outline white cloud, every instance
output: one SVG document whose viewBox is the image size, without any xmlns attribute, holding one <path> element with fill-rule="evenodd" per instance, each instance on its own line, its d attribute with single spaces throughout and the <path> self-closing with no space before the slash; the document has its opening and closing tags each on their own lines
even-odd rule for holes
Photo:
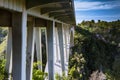
<svg viewBox="0 0 120 80">
<path fill-rule="evenodd" d="M 110 9 L 118 7 L 120 7 L 120 1 L 116 1 L 102 2 L 87 2 L 83 1 L 85 2 L 79 1 L 75 1 L 75 8 L 77 11 L 82 10 L 95 10 L 106 9 Z"/>
</svg>

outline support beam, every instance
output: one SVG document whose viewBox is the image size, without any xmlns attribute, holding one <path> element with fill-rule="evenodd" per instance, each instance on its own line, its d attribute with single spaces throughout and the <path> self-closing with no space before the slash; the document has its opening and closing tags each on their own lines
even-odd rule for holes
<svg viewBox="0 0 120 80">
<path fill-rule="evenodd" d="M 51 21 L 47 21 L 47 29 L 46 27 L 47 31 L 47 39 L 48 47 L 47 45 L 48 49 L 48 60 L 47 58 L 48 62 L 48 79 L 50 80 L 54 80 L 54 56 L 53 58 L 54 54 L 54 43 L 53 45 L 54 41 L 54 35 L 53 37 L 54 33 L 54 30 L 55 24 L 54 20 L 53 22 Z"/>
<path fill-rule="evenodd" d="M 38 69 L 42 70 L 42 53 L 41 40 L 41 31 L 40 27 L 35 27 L 35 39 L 36 47 L 37 57 L 37 61 L 41 63 L 38 65 Z"/>
<path fill-rule="evenodd" d="M 51 7 L 46 7 L 41 9 L 41 14 L 44 14 L 52 12 L 59 12 L 67 10 L 71 10 L 69 7 L 71 6 L 68 7 L 59 7 L 55 8 L 57 7 L 49 8 Z"/>
<path fill-rule="evenodd" d="M 74 45 L 74 27 L 71 27 L 70 37 L 70 54 L 69 52 L 70 56 L 72 54 L 72 50 L 71 47 L 75 46 Z"/>
<path fill-rule="evenodd" d="M 53 17 L 58 16 L 62 14 L 62 15 L 65 14 L 69 14 L 70 13 L 71 15 L 72 11 L 70 10 L 66 10 L 68 11 L 58 12 L 53 12 L 49 13 L 49 17 Z"/>
<path fill-rule="evenodd" d="M 68 38 L 67 33 L 67 27 L 68 26 L 64 25 L 64 42 L 65 40 L 64 44 L 64 48 L 65 52 L 64 50 L 65 54 L 64 57 L 65 55 L 65 61 L 67 61 L 66 56 L 67 58 L 67 41 L 68 43 L 67 36 Z"/>
<path fill-rule="evenodd" d="M 59 49 L 59 44 L 58 31 L 56 27 L 55 29 L 55 33 L 56 43 L 56 47 L 55 45 L 56 53 L 55 51 L 56 55 L 55 53 L 56 57 L 55 58 L 56 62 L 59 62 L 60 61 L 60 57 L 59 59 L 60 54 L 59 50 L 60 48 Z"/>
<path fill-rule="evenodd" d="M 65 14 L 66 13 L 62 14 L 56 15 L 54 17 L 56 20 L 58 18 L 59 19 L 61 17 L 65 16 L 69 16 L 73 13 L 69 13 Z"/>
<path fill-rule="evenodd" d="M 64 59 L 64 49 L 63 42 L 64 44 L 63 40 L 64 42 L 63 37 L 63 27 L 62 29 L 63 25 L 61 24 L 57 24 L 58 35 L 59 39 L 59 43 L 60 55 L 62 68 L 62 72 L 66 71 L 65 70 Z"/>
<path fill-rule="evenodd" d="M 47 26 L 46 23 L 47 23 L 45 19 L 35 18 L 35 27 L 42 27 Z"/>
<path fill-rule="evenodd" d="M 12 28 L 10 26 L 9 29 L 7 30 L 9 30 L 7 42 L 7 49 L 6 54 L 7 58 L 6 65 L 6 72 L 7 70 L 9 80 L 10 80 L 12 71 Z"/>
<path fill-rule="evenodd" d="M 27 9 L 34 8 L 32 7 L 37 7 L 41 5 L 50 4 L 54 4 L 52 3 L 56 4 L 55 3 L 57 4 L 58 3 L 69 3 L 71 1 L 67 0 L 51 0 L 53 1 L 49 0 L 35 0 L 37 1 L 31 0 L 27 0 Z"/>
<path fill-rule="evenodd" d="M 68 25 L 64 25 L 63 32 L 64 30 L 64 35 L 63 33 L 64 37 L 64 49 L 65 55 L 64 53 L 65 59 L 65 63 L 68 62 L 69 58 L 69 54 L 70 46 L 70 30 Z"/>
<path fill-rule="evenodd" d="M 16 12 L 12 14 L 12 37 L 13 43 L 12 41 L 13 47 L 13 61 L 12 59 L 13 63 L 13 72 L 12 70 L 13 74 L 13 80 L 26 80 L 26 48 L 27 34 L 27 26 L 26 28 L 27 20 L 27 15 L 26 10 L 22 10 L 24 11 L 22 13 L 18 13 Z"/>
<path fill-rule="evenodd" d="M 56 19 L 64 21 L 70 19 L 72 19 L 69 15 L 65 16 L 64 15 L 64 19 L 63 16 L 61 16 L 54 19 Z M 66 22 L 67 22 L 68 21 L 66 21 Z"/>
<path fill-rule="evenodd" d="M 67 28 L 66 33 L 67 45 L 66 43 L 67 47 L 66 58 L 66 60 L 68 63 L 70 49 L 70 31 L 69 26 L 66 26 L 66 30 Z"/>
<path fill-rule="evenodd" d="M 3 26 L 5 27 L 8 26 L 6 27 L 11 26 L 11 13 L 9 11 L 3 10 L 0 9 L 0 26 Z"/>
<path fill-rule="evenodd" d="M 26 70 L 26 80 L 32 80 L 32 77 L 33 65 L 34 51 L 34 46 L 35 40 L 34 42 L 35 34 L 34 25 L 34 21 L 30 21 L 32 22 L 28 22 L 28 31 L 27 35 L 28 33 L 27 38 L 27 57 L 26 62 L 27 60 L 26 67 L 27 67 Z"/>
<path fill-rule="evenodd" d="M 74 46 L 74 28 L 71 28 L 70 37 L 70 47 Z"/>
</svg>

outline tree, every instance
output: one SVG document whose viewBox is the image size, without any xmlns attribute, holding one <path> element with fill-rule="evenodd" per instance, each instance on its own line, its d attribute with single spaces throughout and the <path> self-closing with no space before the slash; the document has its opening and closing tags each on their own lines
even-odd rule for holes
<svg viewBox="0 0 120 80">
<path fill-rule="evenodd" d="M 104 74 L 105 72 L 107 77 L 107 73 L 108 75 L 116 80 L 119 80 L 119 78 L 116 78 L 119 73 L 119 68 L 120 70 L 118 63 L 119 65 L 119 62 L 117 58 L 116 60 L 116 55 L 117 57 L 119 53 L 120 55 L 120 50 L 119 46 L 120 42 L 120 20 L 111 22 L 101 21 L 100 20 L 96 23 L 93 22 L 95 21 L 85 21 L 80 24 L 77 25 L 75 29 L 75 46 L 73 48 L 72 53 L 73 53 L 77 52 L 77 54 L 81 52 L 86 62 L 84 65 L 85 80 L 89 80 L 88 79 L 92 72 L 98 70 L 102 70 Z M 77 70 L 77 68 L 76 67 L 72 68 L 74 69 L 73 71 Z M 77 61 L 75 61 L 74 64 L 75 66 L 77 63 Z M 73 59 L 69 60 L 72 61 L 72 60 Z"/>
</svg>

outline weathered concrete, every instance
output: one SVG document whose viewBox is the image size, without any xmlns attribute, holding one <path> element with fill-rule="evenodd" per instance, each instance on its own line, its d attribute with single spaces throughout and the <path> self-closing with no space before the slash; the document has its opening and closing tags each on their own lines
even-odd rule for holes
<svg viewBox="0 0 120 80">
<path fill-rule="evenodd" d="M 71 52 L 71 47 L 75 46 L 74 45 L 74 27 L 71 27 L 70 34 L 70 50 L 69 48 L 70 52 L 69 55 L 73 54 L 71 53 L 72 51 Z"/>
<path fill-rule="evenodd" d="M 20 13 L 13 13 L 12 16 L 12 35 L 13 43 L 12 41 L 13 45 L 13 61 L 12 59 L 13 63 L 13 72 L 12 70 L 13 74 L 13 80 L 26 80 L 26 46 L 27 34 L 26 36 L 27 32 L 26 33 L 27 29 L 27 26 L 26 28 L 27 20 L 27 14 L 25 10 L 24 10 L 22 14 Z"/>
<path fill-rule="evenodd" d="M 60 51 L 59 48 L 60 50 L 59 44 L 58 31 L 57 27 L 55 27 L 55 62 L 60 62 Z"/>
<path fill-rule="evenodd" d="M 56 75 L 57 74 L 62 75 L 62 66 L 61 62 L 60 49 L 59 42 L 58 31 L 56 23 L 55 25 L 56 25 L 54 29 L 55 29 L 54 40 L 54 75 Z"/>
<path fill-rule="evenodd" d="M 34 25 L 34 21 L 30 22 L 32 21 L 28 22 L 28 29 L 27 33 L 28 31 L 27 36 L 27 53 L 26 66 L 26 80 L 32 80 L 32 77 L 33 65 L 34 51 L 34 46 L 35 42 L 34 38 L 35 40 L 35 32 Z"/>
<path fill-rule="evenodd" d="M 63 28 L 62 24 L 58 24 L 57 27 L 58 31 L 59 43 L 60 55 L 62 68 L 62 72 L 66 71 L 65 70 L 64 59 L 64 51 L 63 44 L 64 44 L 63 40 L 64 42 L 63 37 L 63 30 L 62 26 Z"/>
<path fill-rule="evenodd" d="M 10 78 L 12 73 L 12 28 L 10 26 L 9 29 L 7 30 L 9 30 L 7 42 L 7 48 L 6 55 L 7 53 L 6 57 L 7 61 L 6 62 L 6 69 L 8 73 L 8 78 Z"/>
<path fill-rule="evenodd" d="M 42 70 L 42 53 L 41 40 L 41 31 L 40 27 L 35 27 L 35 41 L 36 47 L 37 57 L 37 61 L 41 63 L 38 65 L 38 69 Z"/>
<path fill-rule="evenodd" d="M 53 58 L 54 54 L 54 43 L 53 45 L 54 41 L 54 36 L 53 38 L 54 32 L 55 22 L 53 21 L 47 21 L 47 28 L 46 26 L 47 32 L 47 36 L 48 50 L 48 60 L 47 58 L 48 62 L 48 79 L 50 80 L 54 80 L 54 56 Z"/>
<path fill-rule="evenodd" d="M 0 10 L 0 26 L 9 27 L 7 26 L 11 27 L 11 13 L 9 11 L 5 10 L 1 9 L 3 10 Z"/>
</svg>

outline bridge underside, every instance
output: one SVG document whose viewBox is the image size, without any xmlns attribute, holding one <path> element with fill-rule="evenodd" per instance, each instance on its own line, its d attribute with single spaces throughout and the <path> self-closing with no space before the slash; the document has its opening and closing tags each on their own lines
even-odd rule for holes
<svg viewBox="0 0 120 80">
<path fill-rule="evenodd" d="M 13 80 L 32 80 L 33 64 L 34 61 L 39 61 L 46 64 L 44 68 L 42 65 L 38 65 L 38 69 L 39 69 L 48 73 L 48 80 L 54 80 L 54 78 L 56 73 L 61 74 L 65 71 L 67 75 L 68 67 L 68 63 L 70 51 L 70 47 L 73 46 L 73 38 L 75 21 L 74 10 L 73 0 L 35 0 L 37 1 L 31 0 L 4 0 L 0 0 L 0 26 L 3 27 L 9 27 L 9 30 L 7 42 L 7 51 L 6 49 L 7 58 L 6 69 L 10 77 L 12 73 L 12 76 Z M 42 61 L 46 59 L 46 63 Z"/>
</svg>

